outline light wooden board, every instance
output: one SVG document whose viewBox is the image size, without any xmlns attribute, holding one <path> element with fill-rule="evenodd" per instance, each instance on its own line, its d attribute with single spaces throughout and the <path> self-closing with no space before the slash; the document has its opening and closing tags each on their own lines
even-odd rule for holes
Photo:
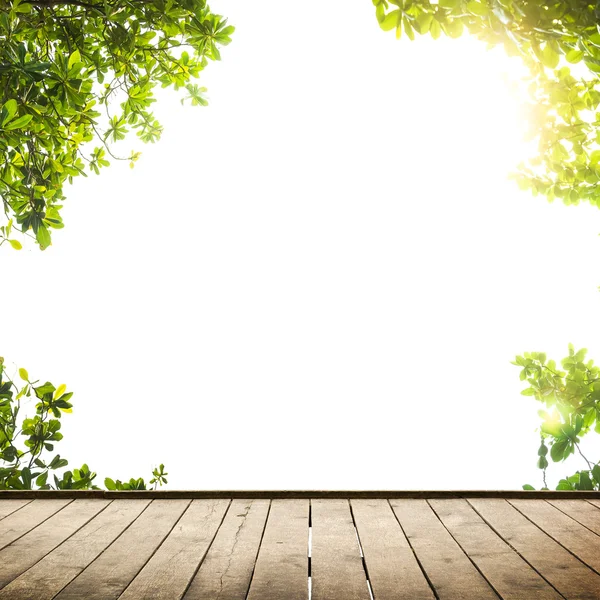
<svg viewBox="0 0 600 600">
<path fill-rule="evenodd" d="M 406 500 L 401 499 L 389 501 L 407 537 L 438 595 L 440 600 L 497 600 L 498 596 L 479 572 L 445 528 L 429 505 L 426 500 Z"/>
<path fill-rule="evenodd" d="M 185 600 L 245 600 L 248 591 L 269 509 L 270 500 L 245 500 L 237 499 L 232 501 L 224 520 L 200 568 L 185 595 Z"/>
<path fill-rule="evenodd" d="M 387 500 L 379 499 L 354 499 L 350 501 L 374 597 L 378 600 L 434 600 L 434 595 L 396 518 Z"/>
<path fill-rule="evenodd" d="M 308 534 L 309 500 L 298 500 L 276 499 L 271 502 L 269 514 L 252 578 L 247 600 L 308 600 Z"/>
<path fill-rule="evenodd" d="M 110 504 L 111 500 L 95 499 L 82 499 L 74 501 L 8 546 L 0 550 L 0 587 L 4 587 L 10 582 L 32 566 L 68 538 Z"/>
<path fill-rule="evenodd" d="M 600 509 L 592 504 L 584 500 L 549 500 L 548 502 L 595 533 L 600 535 Z"/>
<path fill-rule="evenodd" d="M 224 499 L 201 499 L 192 501 L 188 508 L 156 552 L 121 596 L 119 600 L 178 600 L 183 596 L 214 538 L 231 501 Z"/>
<path fill-rule="evenodd" d="M 0 519 L 2 519 L 25 506 L 26 505 L 33 501 L 32 500 L 20 499 L 12 499 L 0 501 Z"/>
<path fill-rule="evenodd" d="M 115 500 L 71 537 L 48 554 L 40 561 L 10 583 L 0 591 L 0 600 L 42 600 L 51 599 L 72 580 L 130 525 L 150 502 L 150 500 Z"/>
<path fill-rule="evenodd" d="M 510 500 L 509 502 L 528 518 L 541 528 L 550 536 L 574 554 L 585 563 L 596 571 L 600 572 L 600 536 L 590 531 L 585 527 L 550 504 L 533 500 Z"/>
<path fill-rule="evenodd" d="M 0 548 L 9 544 L 28 532 L 69 504 L 73 500 L 67 499 L 54 499 L 50 500 L 35 500 L 30 503 L 19 510 L 13 512 L 0 521 Z"/>
<path fill-rule="evenodd" d="M 370 600 L 366 576 L 355 530 L 348 500 L 331 500 L 313 499 L 311 503 L 312 537 L 312 552 L 311 556 L 312 574 L 312 600 L 325 600 L 331 598 L 344 598 L 348 600 Z"/>
<path fill-rule="evenodd" d="M 191 501 L 187 500 L 154 500 L 131 526 L 120 536 L 56 597 L 62 600 L 109 600 L 117 598 L 129 584 L 146 563 L 177 522 Z"/>
<path fill-rule="evenodd" d="M 600 599 L 600 577 L 531 522 L 507 501 L 502 499 L 469 499 L 469 502 L 489 525 L 522 556 L 525 560 L 562 594 L 567 598 L 574 600 L 593 600 Z"/>
<path fill-rule="evenodd" d="M 560 600 L 561 596 L 551 586 L 496 534 L 492 531 L 465 500 L 434 500 L 428 501 L 450 533 L 475 564 L 487 580 L 504 600 Z"/>
</svg>

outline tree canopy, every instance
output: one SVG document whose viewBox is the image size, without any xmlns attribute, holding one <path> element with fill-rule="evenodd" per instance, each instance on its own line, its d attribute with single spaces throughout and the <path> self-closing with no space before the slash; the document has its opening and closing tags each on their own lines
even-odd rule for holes
<svg viewBox="0 0 600 600">
<path fill-rule="evenodd" d="M 60 210 L 65 199 L 65 184 L 77 176 L 99 171 L 110 164 L 108 158 L 120 158 L 113 151 L 112 145 L 134 131 L 143 142 L 156 142 L 163 130 L 150 109 L 156 86 L 186 89 L 188 99 L 195 105 L 204 105 L 203 88 L 189 80 L 198 76 L 209 60 L 220 60 L 219 45 L 229 44 L 234 29 L 224 18 L 211 12 L 204 0 L 0 0 L 0 192 L 7 221 L 0 230 L 0 244 L 8 242 L 17 250 L 21 247 L 19 240 L 12 239 L 15 228 L 34 236 L 42 250 L 51 245 L 51 231 L 63 227 Z M 133 150 L 125 159 L 133 166 L 140 153 Z"/>
<path fill-rule="evenodd" d="M 520 56 L 529 69 L 529 108 L 530 138 L 537 141 L 538 151 L 536 156 L 520 166 L 514 175 L 521 188 L 546 196 L 550 201 L 559 197 L 565 204 L 576 204 L 585 200 L 600 208 L 600 109 L 600 93 L 598 77 L 600 73 L 600 6 L 595 3 L 572 0 L 551 0 L 543 3 L 529 0 L 441 0 L 435 3 L 425 0 L 372 0 L 380 26 L 385 30 L 395 30 L 397 37 L 405 36 L 414 40 L 415 34 L 430 35 L 436 39 L 443 33 L 453 39 L 467 32 L 492 46 L 502 45 L 510 56 Z M 574 76 L 570 64 L 581 63 L 583 73 Z"/>
</svg>

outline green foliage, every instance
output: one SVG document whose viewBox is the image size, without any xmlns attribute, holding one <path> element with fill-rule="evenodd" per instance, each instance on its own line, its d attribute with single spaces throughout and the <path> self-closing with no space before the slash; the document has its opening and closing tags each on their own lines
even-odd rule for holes
<svg viewBox="0 0 600 600">
<path fill-rule="evenodd" d="M 546 406 L 538 412 L 542 420 L 540 429 L 541 443 L 538 452 L 538 467 L 543 471 L 544 489 L 547 489 L 546 480 L 546 470 L 548 466 L 548 452 L 553 462 L 562 462 L 576 452 L 584 459 L 588 467 L 560 480 L 557 490 L 600 490 L 600 463 L 588 460 L 581 451 L 580 444 L 581 438 L 591 431 L 600 432 L 600 368 L 594 365 L 592 360 L 585 361 L 587 349 L 576 351 L 570 343 L 568 356 L 561 361 L 562 370 L 557 367 L 555 361 L 547 359 L 545 353 L 533 352 L 518 356 L 513 363 L 521 368 L 520 379 L 530 384 L 521 393 L 526 396 L 532 396 Z M 529 484 L 523 489 L 534 489 Z"/>
<path fill-rule="evenodd" d="M 427 0 L 373 0 L 381 29 L 395 30 L 398 38 L 404 31 L 411 40 L 416 32 L 422 35 L 430 34 L 435 40 L 442 33 L 455 38 L 467 32 L 493 46 L 502 45 L 510 56 L 520 56 L 530 71 L 529 139 L 537 141 L 538 155 L 519 167 L 514 176 L 521 189 L 530 189 L 534 195 L 543 194 L 550 201 L 560 197 L 566 205 L 587 201 L 600 208 L 600 109 L 600 83 L 597 76 L 600 71 L 600 6 L 593 3 L 552 0 L 543 3 L 524 0 L 440 0 L 435 4 Z M 583 62 L 589 75 L 584 79 L 572 76 L 568 63 Z"/>
<path fill-rule="evenodd" d="M 156 142 L 163 129 L 150 110 L 156 86 L 186 88 L 192 105 L 205 105 L 204 89 L 190 83 L 210 60 L 220 60 L 219 45 L 229 44 L 234 28 L 218 15 L 211 13 L 204 0 L 44 0 L 0 0 L 0 176 L 0 194 L 8 224 L 0 229 L 0 245 L 6 241 L 15 249 L 21 248 L 18 241 L 9 239 L 13 220 L 23 233 L 32 232 L 42 250 L 51 244 L 51 230 L 63 227 L 60 211 L 66 182 L 89 171 L 96 173 L 110 164 L 108 157 L 117 158 L 110 147 L 133 130 L 143 142 Z M 140 153 L 133 151 L 127 159 L 132 167 Z M 96 143 L 90 151 L 86 145 Z"/>
<path fill-rule="evenodd" d="M 25 383 L 19 388 L 7 375 L 4 368 L 4 360 L 0 357 L 0 489 L 22 490 L 27 489 L 101 489 L 94 484 L 96 473 L 91 471 L 87 464 L 71 471 L 57 472 L 68 465 L 68 461 L 57 454 L 51 457 L 47 453 L 53 453 L 55 444 L 62 439 L 60 420 L 63 414 L 72 412 L 71 398 L 74 392 L 66 392 L 66 385 L 62 384 L 57 388 L 49 382 L 39 385 L 37 381 L 30 381 L 28 372 L 24 368 L 19 369 L 19 376 Z M 107 489 L 133 490 L 146 489 L 144 478 L 132 479 L 126 484 L 106 478 L 105 485 Z M 37 400 L 33 417 L 20 417 L 22 401 L 27 399 Z M 163 464 L 154 470 L 150 485 L 161 486 L 167 482 Z M 48 478 L 52 471 L 52 479 Z"/>
</svg>

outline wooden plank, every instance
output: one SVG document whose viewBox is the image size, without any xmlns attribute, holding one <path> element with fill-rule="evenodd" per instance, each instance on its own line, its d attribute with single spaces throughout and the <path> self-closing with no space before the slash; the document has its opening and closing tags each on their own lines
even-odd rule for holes
<svg viewBox="0 0 600 600">
<path fill-rule="evenodd" d="M 464 499 L 454 500 L 430 500 L 429 503 L 450 533 L 475 564 L 486 579 L 504 600 L 528 600 L 532 598 L 539 600 L 558 600 L 562 597 L 487 525 Z"/>
<path fill-rule="evenodd" d="M 345 600 L 369 600 L 370 596 L 365 572 L 348 500 L 326 499 L 316 499 L 311 501 L 312 541 L 311 566 L 312 580 L 312 600 L 319 600 L 343 598 Z"/>
<path fill-rule="evenodd" d="M 600 577 L 530 521 L 504 499 L 472 499 L 468 501 L 487 523 L 527 561 L 532 567 L 564 596 L 570 600 L 587 600 L 600 599 Z"/>
<path fill-rule="evenodd" d="M 352 499 L 351 504 L 354 520 L 358 533 L 373 594 L 377 600 L 399 600 L 403 599 L 426 600 L 434 600 L 434 595 L 396 518 L 387 500 L 377 499 Z"/>
<path fill-rule="evenodd" d="M 248 591 L 269 509 L 269 500 L 237 500 L 233 501 L 221 526 L 208 552 L 184 597 L 187 600 L 245 600 Z"/>
<path fill-rule="evenodd" d="M 564 546 L 595 571 L 600 573 L 600 537 L 553 506 L 545 501 L 525 500 L 511 500 L 510 503 L 560 544 Z"/>
<path fill-rule="evenodd" d="M 451 536 L 428 504 L 426 500 L 394 499 L 390 503 L 405 533 L 440 600 L 497 600 L 497 595 Z"/>
<path fill-rule="evenodd" d="M 223 499 L 208 500 L 201 499 L 192 501 L 180 519 L 156 552 L 120 597 L 120 600 L 177 600 L 181 598 L 189 585 L 214 538 L 231 501 Z"/>
<path fill-rule="evenodd" d="M 31 502 L 33 500 L 21 499 L 9 499 L 0 501 L 0 519 L 3 519 L 7 516 L 18 510 Z"/>
<path fill-rule="evenodd" d="M 63 600 L 109 600 L 117 598 L 129 584 L 169 533 L 190 503 L 188 500 L 154 500 L 133 524 L 75 579 L 56 597 Z"/>
<path fill-rule="evenodd" d="M 234 499 L 346 499 L 360 498 L 369 499 L 377 498 L 381 499 L 402 498 L 413 499 L 446 498 L 492 498 L 555 499 L 562 498 L 566 499 L 581 498 L 600 500 L 600 492 L 596 491 L 512 490 L 390 490 L 190 490 L 146 490 L 124 491 L 86 490 L 27 490 L 17 491 L 0 490 L 0 499 L 69 498 L 105 498 L 109 499 L 124 498 L 173 499 L 213 499 L 217 498 Z"/>
<path fill-rule="evenodd" d="M 593 505 L 597 507 L 598 508 L 600 508 L 600 500 L 589 499 L 588 501 Z"/>
<path fill-rule="evenodd" d="M 0 521 L 0 548 L 8 545 L 68 505 L 72 501 L 68 499 L 56 499 L 44 500 L 38 499 L 19 510 L 9 515 Z"/>
<path fill-rule="evenodd" d="M 68 538 L 110 504 L 110 500 L 96 499 L 83 499 L 74 501 L 14 542 L 0 551 L 0 588 L 5 586 L 44 557 L 61 543 Z"/>
<path fill-rule="evenodd" d="M 551 504 L 600 536 L 600 509 L 592 504 L 584 500 L 548 500 Z"/>
<path fill-rule="evenodd" d="M 308 600 L 308 562 L 309 500 L 298 500 L 276 499 L 271 502 L 269 514 L 251 582 L 247 600 Z"/>
<path fill-rule="evenodd" d="M 0 599 L 13 600 L 44 600 L 52 598 L 72 580 L 130 525 L 150 502 L 149 500 L 115 500 L 104 510 L 97 515 L 76 533 L 0 591 Z"/>
</svg>

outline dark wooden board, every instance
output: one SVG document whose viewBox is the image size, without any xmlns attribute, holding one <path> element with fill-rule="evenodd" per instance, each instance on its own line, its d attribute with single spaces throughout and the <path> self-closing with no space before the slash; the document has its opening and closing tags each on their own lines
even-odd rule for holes
<svg viewBox="0 0 600 600">
<path fill-rule="evenodd" d="M 397 499 L 389 501 L 406 535 L 440 600 L 497 600 L 498 596 L 448 532 L 426 500 Z"/>
<path fill-rule="evenodd" d="M 505 600 L 560 600 L 561 596 L 503 540 L 489 528 L 466 501 L 462 499 L 454 500 L 430 500 L 429 503 L 450 533 L 501 597 Z"/>
<path fill-rule="evenodd" d="M 360 553 L 359 544 L 350 509 L 349 501 L 341 499 L 313 499 L 311 503 L 312 541 L 311 567 L 312 575 L 312 600 L 326 600 L 330 598 L 344 598 L 348 600 L 369 600 L 370 598 L 366 575 Z"/>
<path fill-rule="evenodd" d="M 172 529 L 190 503 L 190 500 L 154 500 L 123 534 L 116 539 L 102 554 L 81 572 L 57 597 L 61 600 L 116 600 L 146 563 Z"/>
<path fill-rule="evenodd" d="M 73 535 L 0 591 L 0 599 L 13 600 L 50 600 L 70 582 L 131 524 L 151 501 L 141 500 L 115 500 Z"/>
<path fill-rule="evenodd" d="M 4 587 L 10 582 L 32 566 L 60 544 L 71 536 L 110 504 L 110 501 L 102 499 L 80 499 L 72 502 L 11 544 L 0 550 L 0 587 Z"/>
<path fill-rule="evenodd" d="M 181 499 L 214 499 L 218 498 L 233 499 L 333 499 L 374 498 L 387 499 L 398 498 L 417 499 L 440 498 L 520 498 L 526 499 L 539 498 L 563 498 L 568 499 L 583 498 L 600 500 L 600 491 L 546 491 L 506 490 L 502 491 L 480 490 L 317 490 L 156 490 L 116 491 L 94 490 L 50 490 L 46 491 L 34 490 L 0 490 L 0 499 L 69 498 L 81 498 L 88 497 L 113 499 L 120 498 Z"/>
<path fill-rule="evenodd" d="M 600 577 L 524 516 L 505 499 L 470 499 L 469 502 L 486 522 L 508 543 L 543 577 L 564 596 L 571 600 L 600 600 Z"/>
<path fill-rule="evenodd" d="M 271 503 L 269 514 L 251 582 L 247 600 L 308 600 L 308 536 L 309 500 L 274 499 Z"/>
<path fill-rule="evenodd" d="M 365 560 L 367 570 L 374 596 L 378 600 L 434 600 L 434 595 L 396 518 L 387 500 L 379 499 L 353 499 L 350 504 Z"/>
<path fill-rule="evenodd" d="M 185 595 L 185 600 L 245 600 L 248 591 L 269 509 L 269 500 L 243 500 L 235 499 L 231 504 L 223 522 L 200 568 Z"/>
<path fill-rule="evenodd" d="M 231 501 L 224 499 L 198 499 L 192 501 L 169 535 L 120 597 L 120 600 L 179 600 L 184 594 L 214 538 Z"/>
</svg>

